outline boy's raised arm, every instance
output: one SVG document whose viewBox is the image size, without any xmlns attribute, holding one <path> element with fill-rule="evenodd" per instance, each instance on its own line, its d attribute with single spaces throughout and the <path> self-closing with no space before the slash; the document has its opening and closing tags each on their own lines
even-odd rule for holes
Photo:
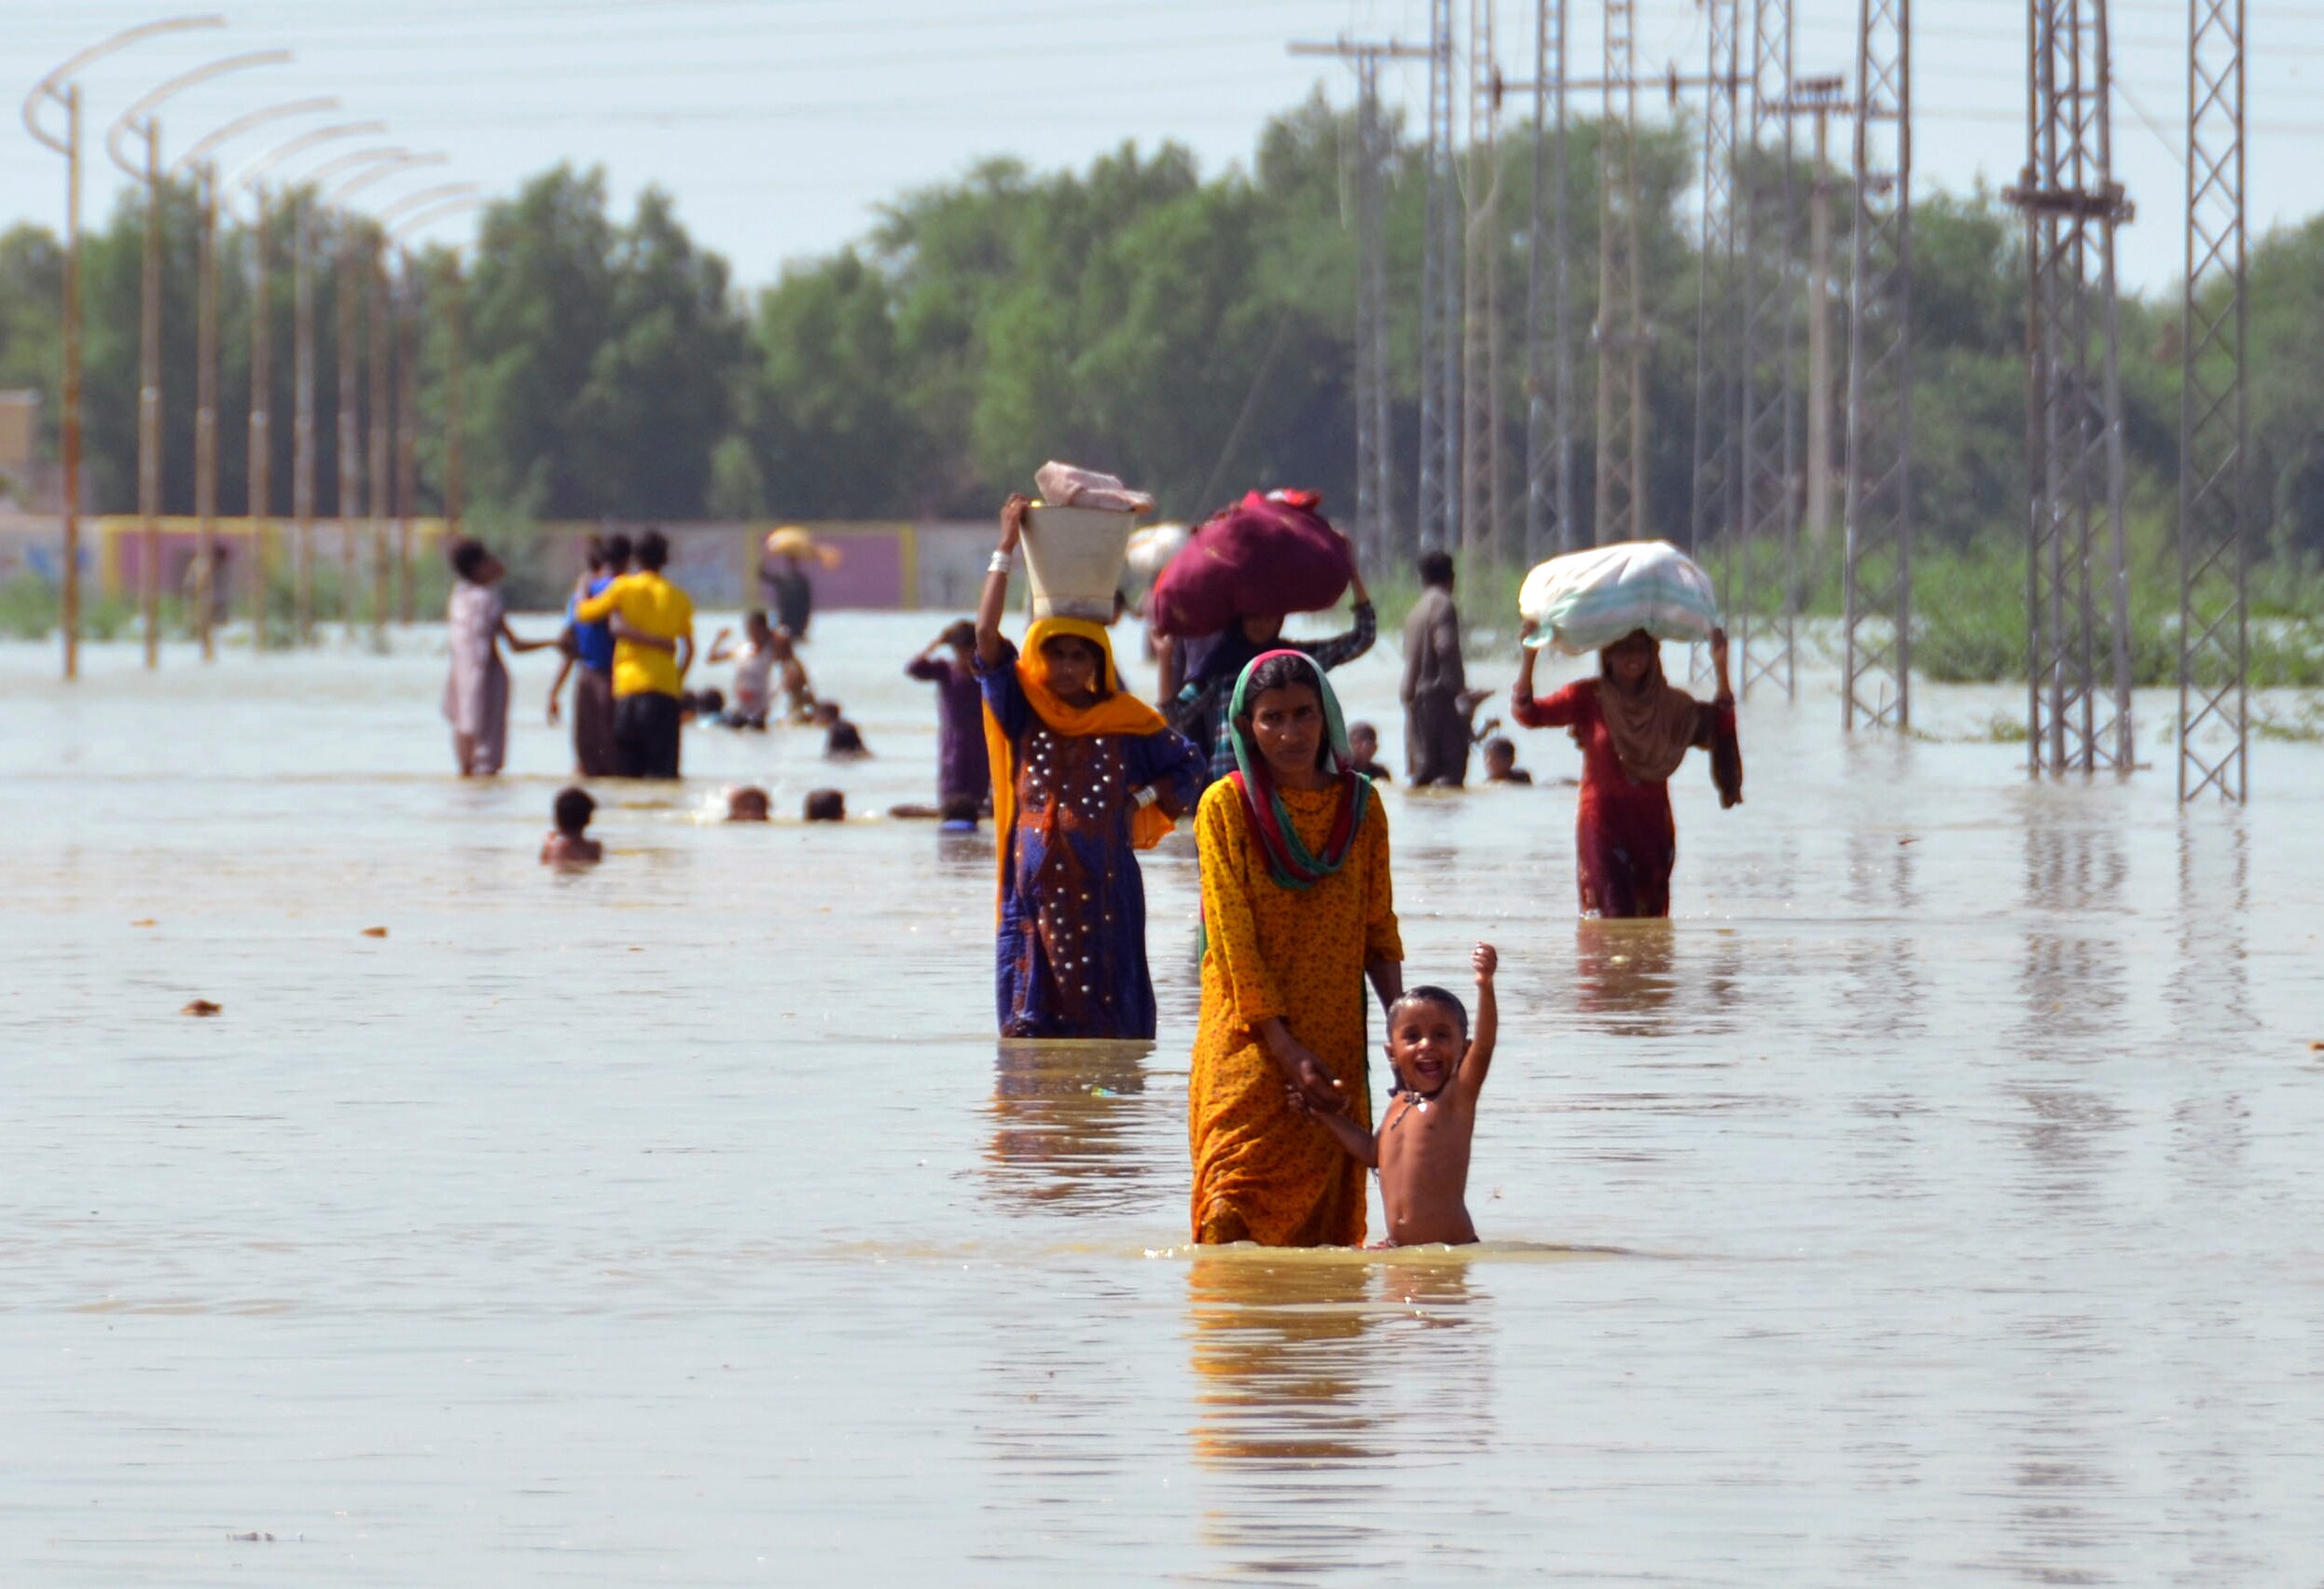
<svg viewBox="0 0 2324 1589">
<path fill-rule="evenodd" d="M 1498 1015 L 1495 978 L 1498 963 L 1497 950 L 1490 944 L 1479 943 L 1472 953 L 1477 984 L 1476 1009 L 1468 1050 L 1458 1073 L 1459 1084 L 1473 1100 L 1480 1092 L 1492 1059 L 1497 1039 Z"/>
</svg>

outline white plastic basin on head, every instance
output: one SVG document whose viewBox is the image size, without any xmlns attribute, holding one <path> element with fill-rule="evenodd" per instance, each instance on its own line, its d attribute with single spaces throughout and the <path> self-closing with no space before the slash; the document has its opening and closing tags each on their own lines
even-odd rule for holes
<svg viewBox="0 0 2324 1589">
<path fill-rule="evenodd" d="M 1137 518 L 1132 512 L 1035 504 L 1029 510 L 1022 541 L 1032 612 L 1035 616 L 1070 616 L 1103 622 L 1111 619 L 1116 591 L 1120 588 L 1127 543 Z"/>
</svg>

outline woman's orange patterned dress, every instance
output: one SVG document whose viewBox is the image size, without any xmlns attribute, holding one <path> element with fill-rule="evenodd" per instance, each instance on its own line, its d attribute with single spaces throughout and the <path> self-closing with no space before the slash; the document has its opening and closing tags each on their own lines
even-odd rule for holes
<svg viewBox="0 0 2324 1589">
<path fill-rule="evenodd" d="M 1353 1116 L 1369 1125 L 1366 962 L 1404 958 L 1391 897 L 1387 817 L 1373 799 L 1344 865 L 1303 892 L 1275 883 L 1236 784 L 1216 782 L 1203 794 L 1197 819 L 1207 946 L 1201 967 L 1202 1002 L 1190 1084 L 1189 1132 L 1194 1164 L 1191 1224 L 1197 1243 L 1252 1241 L 1269 1246 L 1362 1245 L 1367 1222 L 1364 1172 L 1323 1126 L 1291 1108 L 1282 1074 L 1253 1029 L 1276 1016 L 1341 1080 Z M 1291 823 L 1310 851 L 1322 851 L 1344 792 L 1337 787 L 1318 792 L 1278 791 Z"/>
</svg>

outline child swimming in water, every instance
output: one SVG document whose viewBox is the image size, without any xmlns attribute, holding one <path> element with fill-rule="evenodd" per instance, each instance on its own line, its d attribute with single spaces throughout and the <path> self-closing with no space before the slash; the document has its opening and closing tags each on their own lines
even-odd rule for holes
<svg viewBox="0 0 2324 1589">
<path fill-rule="evenodd" d="M 553 803 L 554 828 L 545 838 L 540 857 L 542 864 L 569 866 L 597 864 L 602 858 L 602 843 L 586 836 L 596 804 L 586 791 L 576 786 L 560 791 Z"/>
<path fill-rule="evenodd" d="M 1349 1154 L 1377 1171 L 1391 1246 L 1474 1243 L 1478 1239 L 1464 1201 L 1477 1099 L 1492 1058 L 1497 1034 L 1496 949 L 1480 942 L 1472 954 L 1478 995 L 1473 1030 L 1459 1001 L 1444 988 L 1422 986 L 1406 990 L 1389 1009 L 1387 1051 L 1396 1078 L 1391 1098 L 1376 1138 L 1346 1115 L 1310 1112 L 1295 1087 L 1291 1102 L 1333 1131 Z"/>
<path fill-rule="evenodd" d="M 725 822 L 766 822 L 769 821 L 769 796 L 764 789 L 748 785 L 732 788 L 727 792 Z"/>
</svg>

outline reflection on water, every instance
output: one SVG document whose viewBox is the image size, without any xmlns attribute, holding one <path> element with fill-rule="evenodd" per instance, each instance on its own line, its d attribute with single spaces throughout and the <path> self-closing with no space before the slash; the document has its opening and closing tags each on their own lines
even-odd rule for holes
<svg viewBox="0 0 2324 1589">
<path fill-rule="evenodd" d="M 997 1047 L 993 1098 L 988 1111 L 994 1126 L 988 1154 L 991 1182 L 1005 1203 L 1065 1212 L 1110 1212 L 1149 1207 L 1170 1189 L 1155 1186 L 1152 1162 L 1135 1153 L 1138 1134 L 1147 1124 L 1145 1061 L 1155 1045 L 1143 1042 L 1003 1040 Z"/>
<path fill-rule="evenodd" d="M 2179 815 L 2166 778 L 2028 786 L 2013 746 L 1844 740 L 1814 699 L 1745 707 L 1752 801 L 1721 813 L 1705 779 L 1673 783 L 1683 852 L 1673 921 L 1575 923 L 1570 791 L 1383 792 L 1412 976 L 1456 986 L 1476 938 L 1502 949 L 1502 1043 L 1478 1123 L 1470 1199 L 1492 1244 L 1459 1255 L 1185 1253 L 1185 1071 L 1196 1016 L 1194 855 L 1183 836 L 1143 857 L 1162 1028 L 1154 1048 L 1001 1044 L 992 1038 L 992 841 L 884 819 L 746 830 L 699 819 L 719 784 L 758 782 L 786 813 L 822 785 L 865 816 L 926 795 L 936 739 L 925 692 L 900 675 L 928 620 L 831 614 L 809 660 L 879 753 L 835 766 L 811 733 L 693 735 L 682 789 L 599 788 L 605 866 L 557 877 L 533 861 L 569 750 L 539 718 L 545 659 L 519 657 L 510 779 L 463 787 L 446 773 L 437 634 L 380 658 L 335 650 L 144 673 L 134 646 L 89 648 L 82 687 L 52 684 L 53 653 L 0 643 L 0 827 L 14 842 L 0 925 L 0 1078 L 11 1218 L 0 1237 L 0 1428 L 38 1460 L 0 1503 L 7 1589 L 146 1582 L 981 1582 L 1568 1581 L 1598 1584 L 2299 1583 L 2316 1576 L 2324 1195 L 2324 749 L 2265 744 L 2258 805 Z M 1335 674 L 1350 712 L 1395 731 L 1398 660 L 1390 645 Z M 1915 708 L 1940 740 L 2021 702 L 2014 693 L 1930 687 Z"/>
<path fill-rule="evenodd" d="M 1204 1538 L 1237 1564 L 1232 1574 L 1308 1575 L 1379 1568 L 1383 1552 L 1429 1494 L 1426 1472 L 1449 1458 L 1487 1448 L 1493 1427 L 1487 1301 L 1465 1258 L 1418 1255 L 1279 1254 L 1238 1249 L 1194 1255 L 1187 1277 L 1189 1339 L 1195 1388 L 1193 1449 L 1213 1481 L 1205 1489 Z"/>
</svg>

